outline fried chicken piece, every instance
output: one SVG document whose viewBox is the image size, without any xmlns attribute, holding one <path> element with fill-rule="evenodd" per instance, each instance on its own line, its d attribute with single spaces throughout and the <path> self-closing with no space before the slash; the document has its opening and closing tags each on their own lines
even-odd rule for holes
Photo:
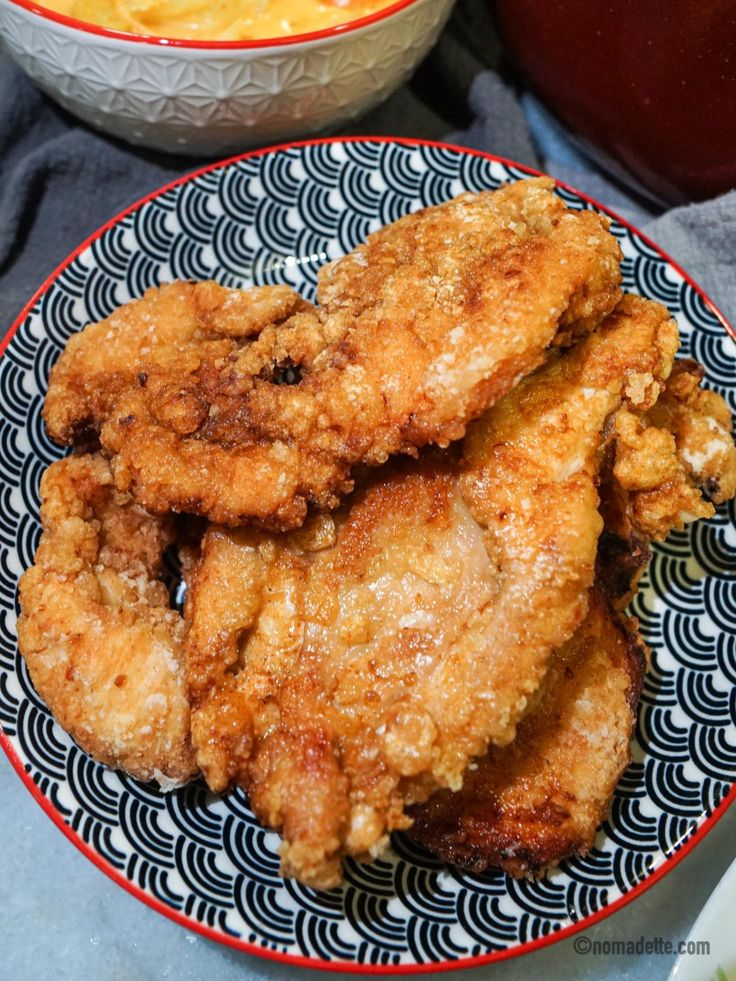
<svg viewBox="0 0 736 981">
<path fill-rule="evenodd" d="M 613 424 L 616 440 L 613 476 L 620 495 L 618 531 L 624 524 L 648 539 L 663 540 L 673 528 L 681 529 L 685 524 L 715 514 L 714 506 L 701 496 L 701 491 L 718 504 L 736 495 L 736 449 L 731 433 L 732 419 L 726 403 L 717 393 L 699 388 L 704 369 L 695 362 L 684 360 L 676 362 L 663 394 L 649 411 L 638 415 L 624 408 L 617 413 Z M 609 516 L 608 523 L 612 528 L 616 521 Z"/>
<path fill-rule="evenodd" d="M 83 443 L 96 436 L 103 421 L 110 415 L 121 395 L 132 387 L 146 388 L 149 372 L 157 369 L 172 379 L 177 375 L 183 378 L 199 369 L 202 364 L 225 364 L 239 353 L 244 342 L 288 320 L 293 315 L 314 309 L 288 286 L 268 286 L 245 290 L 227 289 L 213 282 L 194 283 L 177 282 L 148 290 L 142 298 L 122 305 L 109 317 L 71 336 L 62 355 L 52 369 L 44 409 L 44 418 L 50 437 L 62 445 Z"/>
<path fill-rule="evenodd" d="M 629 745 L 634 729 L 646 662 L 645 649 L 633 625 L 624 615 L 614 612 L 599 588 L 592 590 L 588 615 L 573 637 L 552 656 L 538 704 L 521 722 L 515 740 L 507 747 L 492 747 L 482 759 L 470 765 L 462 789 L 454 794 L 444 789 L 409 812 L 415 820 L 409 835 L 443 859 L 477 873 L 496 867 L 515 877 L 538 875 L 571 855 L 583 855 L 593 846 L 596 831 L 608 812 L 614 789 L 631 758 Z"/>
<path fill-rule="evenodd" d="M 301 525 L 309 504 L 332 509 L 352 487 L 351 470 L 356 464 L 381 465 L 393 453 L 410 453 L 427 444 L 445 445 L 462 437 L 468 424 L 542 362 L 549 347 L 595 328 L 620 298 L 620 251 L 606 220 L 591 211 L 570 211 L 552 191 L 553 181 L 540 178 L 511 184 L 499 190 L 459 198 L 405 217 L 377 232 L 351 254 L 319 271 L 320 314 L 306 311 L 262 329 L 254 341 L 251 321 L 241 334 L 230 317 L 226 334 L 232 349 L 210 352 L 186 318 L 184 351 L 179 354 L 178 327 L 168 323 L 169 292 L 149 295 L 125 315 L 117 314 L 118 328 L 90 327 L 77 339 L 72 356 L 63 355 L 52 376 L 46 418 L 51 436 L 59 441 L 74 438 L 75 427 L 94 428 L 111 460 L 116 484 L 151 510 L 189 511 L 230 526 L 252 521 L 269 528 L 286 529 Z M 98 398 L 97 388 L 108 383 L 106 371 L 89 373 L 87 351 L 103 335 L 113 352 L 127 322 L 135 335 L 148 316 L 165 325 L 153 361 L 139 345 L 133 359 L 140 383 L 124 383 Z M 79 412 L 72 424 L 58 407 L 78 400 L 74 382 L 82 373 L 92 394 L 78 399 Z M 281 386 L 272 380 L 275 365 L 293 369 L 298 381 Z M 219 305 L 211 315 L 211 330 L 220 330 Z M 195 305 L 198 287 L 189 287 Z"/>
<path fill-rule="evenodd" d="M 479 873 L 495 866 L 514 876 L 537 875 L 567 857 L 586 853 L 594 842 L 596 830 L 608 812 L 613 791 L 630 758 L 628 744 L 635 724 L 636 707 L 642 686 L 645 648 L 636 632 L 636 623 L 619 613 L 631 599 L 649 559 L 650 539 L 664 539 L 672 529 L 715 512 L 701 497 L 700 488 L 720 502 L 735 495 L 736 456 L 729 412 L 720 395 L 698 388 L 704 371 L 695 361 L 676 361 L 666 386 L 654 405 L 642 414 L 623 407 L 612 417 L 612 460 L 603 466 L 601 494 L 605 529 L 599 541 L 595 584 L 588 616 L 573 638 L 553 656 L 539 703 L 520 724 L 515 741 L 507 748 L 492 747 L 484 757 L 470 766 L 462 789 L 454 794 L 444 790 L 409 811 L 415 821 L 409 834 L 443 859 Z"/>
<path fill-rule="evenodd" d="M 612 502 L 618 497 L 619 489 L 612 489 L 611 485 L 605 484 L 600 488 L 601 502 L 599 510 L 604 518 L 604 529 L 599 539 L 596 566 L 596 584 L 615 611 L 622 611 L 628 606 L 636 593 L 639 582 L 651 558 L 650 541 L 633 527 L 628 519 L 621 523 L 620 512 L 616 513 L 617 531 L 608 523 Z"/>
<path fill-rule="evenodd" d="M 462 460 L 457 449 L 425 455 L 421 462 L 384 468 L 333 515 L 317 514 L 300 531 L 277 537 L 254 529 L 208 531 L 187 601 L 187 660 L 196 759 L 213 791 L 235 782 L 245 787 L 258 818 L 283 832 L 282 870 L 318 888 L 339 883 L 342 855 L 368 857 L 381 851 L 391 830 L 410 824 L 404 808 L 441 787 L 460 788 L 469 760 L 484 753 L 489 742 L 506 745 L 545 675 L 551 653 L 569 638 L 585 616 L 601 524 L 595 483 L 607 419 L 624 402 L 644 411 L 656 400 L 677 348 L 677 328 L 662 306 L 627 297 L 599 331 L 522 382 L 468 430 Z"/>
<path fill-rule="evenodd" d="M 85 751 L 99 761 L 147 781 L 155 778 L 165 789 L 185 782 L 195 774 L 196 766 L 190 740 L 190 717 L 183 664 L 184 621 L 169 605 L 167 589 L 158 578 L 163 550 L 173 541 L 172 519 L 151 517 L 126 495 L 115 491 L 107 462 L 98 454 L 61 459 L 46 470 L 41 485 L 43 531 L 33 566 L 22 575 L 19 586 L 21 612 L 17 626 L 19 645 L 37 691 L 59 723 Z"/>
<path fill-rule="evenodd" d="M 704 374 L 704 368 L 692 359 L 683 359 L 675 363 L 664 394 L 647 415 L 651 424 L 670 431 L 674 435 L 677 454 L 692 481 L 717 505 L 736 496 L 736 447 L 732 436 L 733 420 L 724 398 L 717 393 L 700 387 Z"/>
</svg>

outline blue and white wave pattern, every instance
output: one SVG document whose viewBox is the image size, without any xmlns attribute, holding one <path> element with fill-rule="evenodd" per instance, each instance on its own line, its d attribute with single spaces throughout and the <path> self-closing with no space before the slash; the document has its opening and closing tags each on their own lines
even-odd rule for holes
<svg viewBox="0 0 736 981">
<path fill-rule="evenodd" d="M 634 761 L 618 786 L 610 818 L 591 853 L 539 881 L 512 881 L 500 874 L 478 876 L 447 868 L 405 837 L 397 836 L 391 853 L 367 867 L 348 862 L 344 887 L 325 894 L 279 878 L 276 835 L 258 826 L 241 791 L 217 799 L 198 783 L 167 796 L 92 762 L 61 732 L 35 693 L 17 649 L 14 633 L 17 577 L 31 562 L 38 535 L 38 484 L 43 469 L 61 453 L 46 437 L 40 415 L 49 370 L 70 334 L 155 284 L 176 278 L 212 278 L 226 285 L 287 283 L 313 298 L 318 266 L 354 247 L 372 230 L 408 212 L 467 190 L 485 189 L 525 174 L 501 163 L 440 148 L 366 141 L 323 143 L 254 156 L 191 179 L 136 208 L 83 251 L 43 294 L 21 325 L 0 364 L 0 494 L 0 722 L 36 786 L 77 835 L 132 884 L 193 922 L 260 948 L 319 959 L 391 965 L 460 960 L 532 941 L 576 922 L 613 902 L 658 869 L 707 819 L 736 779 L 736 523 L 732 505 L 658 548 L 634 607 L 654 656 L 643 695 Z M 702 298 L 658 252 L 625 227 L 613 223 L 624 252 L 625 288 L 664 302 L 680 322 L 684 351 L 706 365 L 708 384 L 725 395 L 735 410 L 734 345 Z M 589 207 L 572 193 L 562 192 L 571 207 Z"/>
</svg>

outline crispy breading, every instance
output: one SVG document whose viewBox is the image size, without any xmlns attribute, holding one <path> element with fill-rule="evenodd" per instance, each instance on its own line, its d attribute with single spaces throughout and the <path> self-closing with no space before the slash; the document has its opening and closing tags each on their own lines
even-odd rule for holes
<svg viewBox="0 0 736 981">
<path fill-rule="evenodd" d="M 36 689 L 62 727 L 94 758 L 143 780 L 157 779 L 165 788 L 185 782 L 195 774 L 196 766 L 190 740 L 189 709 L 183 663 L 184 621 L 169 605 L 167 589 L 158 578 L 163 550 L 173 541 L 172 518 L 151 517 L 126 495 L 115 491 L 107 462 L 100 455 L 85 455 L 57 461 L 48 468 L 41 481 L 41 516 L 43 530 L 33 566 L 22 575 L 19 586 L 21 613 L 17 626 L 19 645 Z"/>
<path fill-rule="evenodd" d="M 414 821 L 409 834 L 444 860 L 478 872 L 497 867 L 516 877 L 537 875 L 571 855 L 585 854 L 594 843 L 596 831 L 608 812 L 613 791 L 630 760 L 630 748 L 645 669 L 645 649 L 632 624 L 624 615 L 613 611 L 600 589 L 593 589 L 587 617 L 572 638 L 553 654 L 538 703 L 520 724 L 515 740 L 507 747 L 492 747 L 485 756 L 469 766 L 462 789 L 454 794 L 444 789 L 410 811 Z"/>
<path fill-rule="evenodd" d="M 629 532 L 621 530 L 623 524 L 648 539 L 663 540 L 673 528 L 681 529 L 688 523 L 715 514 L 714 506 L 702 497 L 701 491 L 718 504 L 736 495 L 736 449 L 731 432 L 731 415 L 722 397 L 715 392 L 700 388 L 704 370 L 692 360 L 676 361 L 663 393 L 651 409 L 639 415 L 623 407 L 613 419 L 612 430 L 615 435 L 615 457 L 611 471 L 620 496 L 618 530 L 625 538 Z M 608 523 L 612 528 L 617 521 L 609 514 Z"/>
<path fill-rule="evenodd" d="M 636 623 L 617 613 L 630 601 L 649 559 L 650 538 L 664 539 L 673 529 L 713 513 L 713 507 L 701 498 L 701 489 L 719 502 L 735 496 L 736 457 L 729 411 L 719 394 L 699 388 L 704 369 L 691 360 L 676 361 L 657 402 L 644 413 L 623 407 L 611 418 L 610 460 L 602 466 L 601 509 L 606 527 L 599 541 L 595 585 L 587 618 L 574 636 L 552 658 L 539 703 L 520 724 L 515 741 L 506 748 L 493 747 L 468 769 L 462 789 L 455 794 L 444 790 L 409 811 L 416 820 L 409 834 L 444 859 L 478 872 L 496 866 L 515 876 L 536 875 L 574 854 L 583 854 L 592 846 L 597 828 L 606 816 L 614 789 L 629 760 L 628 742 L 632 734 L 643 675 L 645 648 L 636 632 Z"/>
<path fill-rule="evenodd" d="M 617 513 L 615 526 L 608 524 L 611 513 L 611 500 L 616 498 L 619 489 L 613 489 L 609 483 L 600 488 L 601 502 L 599 510 L 604 520 L 604 529 L 599 539 L 596 563 L 596 583 L 614 610 L 621 611 L 628 606 L 638 589 L 639 581 L 651 559 L 650 541 L 627 522 L 622 525 Z"/>
<path fill-rule="evenodd" d="M 732 436 L 733 419 L 724 398 L 716 392 L 700 387 L 704 374 L 704 368 L 692 359 L 684 359 L 676 362 L 667 384 L 665 393 L 648 414 L 650 424 L 673 432 L 678 456 L 692 481 L 717 505 L 736 496 L 736 447 Z"/>
<path fill-rule="evenodd" d="M 469 430 L 461 459 L 457 450 L 427 454 L 418 463 L 382 468 L 334 515 L 317 515 L 301 530 L 281 537 L 251 529 L 232 531 L 213 527 L 205 536 L 185 611 L 191 626 L 186 650 L 197 762 L 214 791 L 236 782 L 246 788 L 259 819 L 284 833 L 283 870 L 311 884 L 325 888 L 339 882 L 342 855 L 373 856 L 386 844 L 388 831 L 408 825 L 404 808 L 440 787 L 459 788 L 469 761 L 484 752 L 488 743 L 507 744 L 544 676 L 551 653 L 571 636 L 585 615 L 601 525 L 595 481 L 608 418 L 623 402 L 643 411 L 653 405 L 670 370 L 677 343 L 677 328 L 662 306 L 628 297 L 600 330 L 523 381 Z"/>
<path fill-rule="evenodd" d="M 116 484 L 151 510 L 189 511 L 230 526 L 251 520 L 271 528 L 294 528 L 303 522 L 308 504 L 331 509 L 352 486 L 351 470 L 357 464 L 379 465 L 396 452 L 413 454 L 425 444 L 445 445 L 462 437 L 468 423 L 542 362 L 549 347 L 595 328 L 620 297 L 620 251 L 606 220 L 593 212 L 568 210 L 547 178 L 512 183 L 495 192 L 468 195 L 405 217 L 377 232 L 351 254 L 319 270 L 319 315 L 305 310 L 279 323 L 254 325 L 239 333 L 236 318 L 228 318 L 226 336 L 212 351 L 200 339 L 204 329 L 183 316 L 186 341 L 180 354 L 179 326 L 170 321 L 167 306 L 177 287 L 149 294 L 135 307 L 83 332 L 52 374 L 46 418 L 53 439 L 74 439 L 75 427 L 96 430 L 111 461 Z M 143 319 L 163 327 L 151 357 L 140 344 L 134 349 L 137 379 L 109 384 L 109 372 L 94 368 L 102 354 L 87 354 L 102 339 L 116 364 L 118 343 L 127 352 L 126 331 L 138 336 Z M 295 384 L 275 384 L 274 367 L 295 369 Z M 221 334 L 219 307 L 215 303 L 208 329 Z M 67 407 L 79 400 L 79 410 L 72 426 Z M 189 287 L 195 307 L 198 287 Z"/>
<path fill-rule="evenodd" d="M 143 298 L 119 306 L 108 318 L 70 336 L 65 349 L 51 371 L 43 416 L 50 436 L 60 444 L 80 443 L 96 436 L 103 421 L 110 415 L 122 394 L 132 387 L 146 387 L 149 372 L 159 370 L 170 378 L 185 378 L 204 364 L 225 364 L 239 353 L 244 342 L 273 332 L 273 325 L 283 323 L 293 316 L 313 308 L 288 286 L 269 286 L 245 290 L 227 289 L 213 282 L 194 283 L 178 282 L 147 290 Z"/>
</svg>

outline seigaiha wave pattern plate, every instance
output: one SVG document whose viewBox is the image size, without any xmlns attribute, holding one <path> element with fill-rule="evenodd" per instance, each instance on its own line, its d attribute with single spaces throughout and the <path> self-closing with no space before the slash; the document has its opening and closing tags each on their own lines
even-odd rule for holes
<svg viewBox="0 0 736 981">
<path fill-rule="evenodd" d="M 534 949 L 595 921 L 651 884 L 696 843 L 736 796 L 736 521 L 732 504 L 658 548 L 634 606 L 653 656 L 642 699 L 633 761 L 616 791 L 612 811 L 591 852 L 538 881 L 514 881 L 497 872 L 480 876 L 446 867 L 402 835 L 395 836 L 392 851 L 370 865 L 347 864 L 344 886 L 324 894 L 278 876 L 277 835 L 258 826 L 241 791 L 215 798 L 199 782 L 167 795 L 93 763 L 57 726 L 34 691 L 15 641 L 17 577 L 31 562 L 38 535 L 38 486 L 42 470 L 61 453 L 46 437 L 40 414 L 49 370 L 70 334 L 155 284 L 176 278 L 213 278 L 227 285 L 287 283 L 313 298 L 318 266 L 350 250 L 371 231 L 414 209 L 529 175 L 514 164 L 456 148 L 404 141 L 361 139 L 313 142 L 260 152 L 202 171 L 154 194 L 115 219 L 75 252 L 33 299 L 15 326 L 0 365 L 0 718 L 3 746 L 28 787 L 69 837 L 105 872 L 159 911 L 209 937 L 266 957 L 341 970 L 384 972 L 439 969 L 487 961 Z M 686 275 L 635 230 L 614 219 L 613 230 L 623 246 L 625 288 L 666 303 L 682 330 L 682 355 L 692 355 L 707 367 L 707 382 L 736 406 L 734 343 L 716 309 Z M 558 191 L 572 208 L 596 207 L 568 188 Z"/>
</svg>

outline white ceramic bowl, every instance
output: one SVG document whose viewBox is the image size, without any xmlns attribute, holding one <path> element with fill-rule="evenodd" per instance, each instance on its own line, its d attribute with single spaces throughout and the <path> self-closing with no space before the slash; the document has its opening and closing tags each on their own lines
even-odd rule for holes
<svg viewBox="0 0 736 981">
<path fill-rule="evenodd" d="M 98 129 L 137 144 L 164 151 L 213 156 L 337 127 L 379 103 L 405 80 L 434 43 L 455 0 L 402 0 L 368 17 L 322 31 L 299 36 L 248 42 L 194 42 L 137 36 L 99 28 L 46 10 L 30 0 L 0 0 L 0 37 L 9 54 L 47 94 L 72 113 Z"/>
</svg>

